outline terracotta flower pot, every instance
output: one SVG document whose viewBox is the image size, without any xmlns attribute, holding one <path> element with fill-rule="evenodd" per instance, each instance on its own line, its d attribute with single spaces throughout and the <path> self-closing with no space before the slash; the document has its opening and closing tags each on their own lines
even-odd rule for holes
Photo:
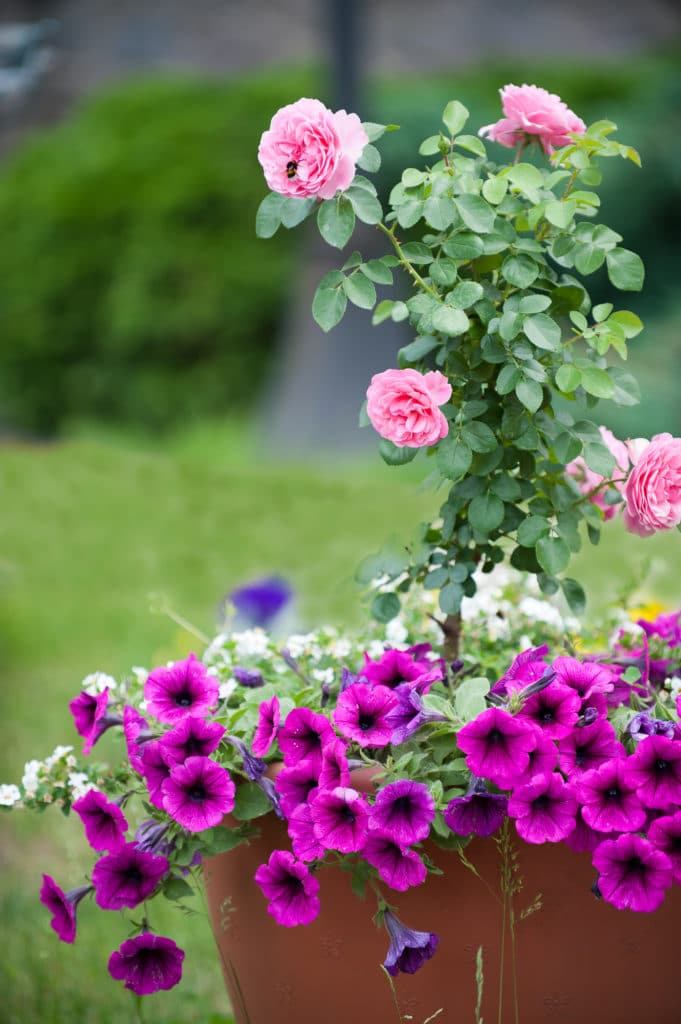
<svg viewBox="0 0 681 1024">
<path fill-rule="evenodd" d="M 266 911 L 267 903 L 252 876 L 274 849 L 290 849 L 285 826 L 272 815 L 260 820 L 260 838 L 206 861 L 204 874 L 209 906 L 230 999 L 238 1024 L 388 1024 L 399 1019 L 387 981 L 380 967 L 388 948 L 388 935 L 371 922 L 376 902 L 370 894 L 364 903 L 351 892 L 350 875 L 333 866 L 319 869 L 321 914 L 309 927 L 279 927 Z M 677 1024 L 681 1018 L 681 999 L 676 982 L 681 891 L 674 886 L 661 909 L 651 915 L 619 911 L 591 895 L 595 875 L 589 854 L 575 854 L 562 844 L 533 846 L 517 841 L 518 864 L 525 888 L 515 899 L 517 916 L 541 894 L 541 908 L 516 924 L 519 1021 L 523 1024 L 561 1021 L 584 1024 Z M 394 978 L 401 1012 L 419 1024 L 442 1007 L 442 1024 L 473 1024 L 476 999 L 475 966 L 477 948 L 483 946 L 484 988 L 482 1015 L 487 1023 L 497 1024 L 502 909 L 497 898 L 500 858 L 494 841 L 477 839 L 466 848 L 466 854 L 484 880 L 477 879 L 455 854 L 430 845 L 427 851 L 443 875 L 430 875 L 423 885 L 403 893 L 385 893 L 398 908 L 398 917 L 412 929 L 437 932 L 441 941 L 434 957 L 414 975 Z M 502 1021 L 514 1022 L 511 953 L 507 939 Z"/>
</svg>

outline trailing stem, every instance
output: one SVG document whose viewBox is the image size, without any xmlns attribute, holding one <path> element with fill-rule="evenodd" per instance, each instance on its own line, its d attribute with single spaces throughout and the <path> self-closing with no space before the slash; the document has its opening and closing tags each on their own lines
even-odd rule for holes
<svg viewBox="0 0 681 1024">
<path fill-rule="evenodd" d="M 501 856 L 501 866 L 500 885 L 502 897 L 502 928 L 500 950 L 498 1024 L 502 1024 L 503 994 L 505 971 L 506 932 L 508 925 L 511 955 L 511 967 L 513 987 L 514 1024 L 520 1024 L 519 1011 L 517 977 L 517 953 L 516 946 L 514 897 L 522 887 L 522 882 L 519 877 L 516 852 L 514 849 L 508 819 L 504 824 L 500 837 L 496 842 Z"/>
</svg>

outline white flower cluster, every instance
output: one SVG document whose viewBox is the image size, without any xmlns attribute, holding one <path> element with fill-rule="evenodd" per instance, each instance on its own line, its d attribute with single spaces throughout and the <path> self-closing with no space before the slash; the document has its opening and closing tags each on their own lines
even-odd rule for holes
<svg viewBox="0 0 681 1024">
<path fill-rule="evenodd" d="M 43 760 L 33 759 L 25 763 L 20 787 L 13 784 L 0 784 L 0 806 L 22 806 L 26 801 L 41 804 L 50 804 L 56 799 L 60 804 L 67 800 L 72 803 L 91 789 L 97 787 L 86 772 L 77 770 L 78 762 L 73 753 L 73 746 L 56 746 L 53 753 Z"/>
</svg>

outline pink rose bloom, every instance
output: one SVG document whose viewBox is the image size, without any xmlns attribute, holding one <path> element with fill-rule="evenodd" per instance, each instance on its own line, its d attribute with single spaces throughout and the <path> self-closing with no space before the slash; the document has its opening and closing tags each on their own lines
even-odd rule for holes
<svg viewBox="0 0 681 1024">
<path fill-rule="evenodd" d="M 668 433 L 655 435 L 639 456 L 626 484 L 625 491 L 626 506 L 623 515 L 625 525 L 628 530 L 641 536 L 649 536 L 658 530 L 671 529 L 681 523 L 681 438 L 675 438 Z"/>
<path fill-rule="evenodd" d="M 616 514 L 619 506 L 606 504 L 604 497 L 605 487 L 595 493 L 591 493 L 604 482 L 605 478 L 590 469 L 581 455 L 566 465 L 566 473 L 576 481 L 581 492 L 585 496 L 590 496 L 590 502 L 603 511 L 605 520 L 611 520 Z M 616 466 L 612 474 L 613 486 L 623 494 L 626 480 L 630 467 L 630 457 L 629 446 L 631 442 L 625 443 L 616 438 L 608 428 L 601 426 L 599 429 L 604 443 L 616 460 Z"/>
<path fill-rule="evenodd" d="M 500 90 L 504 117 L 494 124 L 481 128 L 479 134 L 510 148 L 522 143 L 538 140 L 547 154 L 551 155 L 556 147 L 567 145 L 572 141 L 568 133 L 584 134 L 586 127 L 583 121 L 557 96 L 540 87 L 524 84 L 520 86 L 509 84 Z"/>
<path fill-rule="evenodd" d="M 339 191 L 347 190 L 354 177 L 356 163 L 369 140 L 358 116 L 343 110 L 332 112 L 318 100 L 303 98 L 280 109 L 273 117 L 269 129 L 263 133 L 259 144 L 258 157 L 268 185 L 272 191 L 288 197 L 330 199 Z"/>
<path fill-rule="evenodd" d="M 438 407 L 448 401 L 451 396 L 452 388 L 444 375 L 437 370 L 423 374 L 413 369 L 389 369 L 373 376 L 367 392 L 367 414 L 373 426 L 380 435 L 394 443 L 398 447 L 411 447 L 416 448 L 433 445 L 448 434 L 448 422 Z"/>
</svg>

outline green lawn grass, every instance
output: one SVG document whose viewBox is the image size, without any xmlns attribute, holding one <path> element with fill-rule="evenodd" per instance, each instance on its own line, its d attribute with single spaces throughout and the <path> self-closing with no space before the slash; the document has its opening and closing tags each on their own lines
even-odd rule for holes
<svg viewBox="0 0 681 1024">
<path fill-rule="evenodd" d="M 196 644 L 191 634 L 151 607 L 163 600 L 206 633 L 212 631 L 220 598 L 232 587 L 261 574 L 276 572 L 291 580 L 298 593 L 297 618 L 302 629 L 324 621 L 351 622 L 364 614 L 352 576 L 356 563 L 393 533 L 407 539 L 416 520 L 437 508 L 438 495 L 418 493 L 419 469 L 392 470 L 375 461 L 355 465 L 339 461 L 318 468 L 259 460 L 247 432 L 231 425 L 203 424 L 161 446 L 82 436 L 66 443 L 43 446 L 5 445 L 0 449 L 0 650 L 2 719 L 0 781 L 17 781 L 27 758 L 46 756 L 57 743 L 76 742 L 67 706 L 86 673 L 98 669 L 117 674 L 136 664 L 150 665 L 185 654 Z M 122 1024 L 135 1019 L 131 996 L 106 973 L 108 955 L 126 935 L 124 921 L 85 903 L 79 914 L 79 935 L 73 948 L 59 944 L 37 899 L 42 870 L 52 874 L 65 889 L 79 883 L 89 860 L 79 820 L 64 818 L 55 810 L 38 819 L 8 813 L 2 818 L 2 917 L 7 944 L 0 960 L 1 1022 L 6 1024 Z M 575 561 L 574 574 L 588 581 L 600 603 L 614 597 L 623 583 L 636 582 L 642 597 L 681 602 L 681 586 L 677 579 L 679 534 L 639 541 L 612 524 L 598 549 L 590 548 Z M 145 1020 L 174 1024 L 217 1021 L 228 1011 L 214 947 L 202 906 L 190 917 L 160 907 L 157 927 L 166 926 L 187 952 L 183 985 L 145 1001 Z"/>
</svg>

